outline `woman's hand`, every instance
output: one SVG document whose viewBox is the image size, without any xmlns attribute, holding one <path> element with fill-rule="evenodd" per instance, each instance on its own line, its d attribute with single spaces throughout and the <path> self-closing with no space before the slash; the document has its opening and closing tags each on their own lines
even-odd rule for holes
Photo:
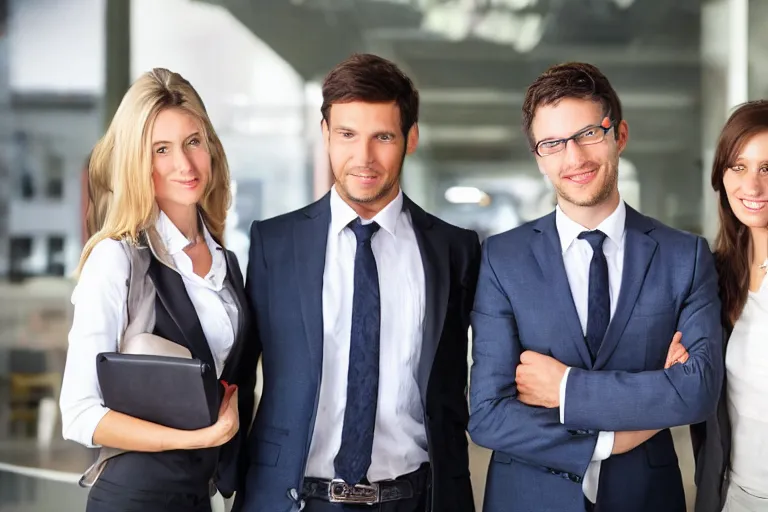
<svg viewBox="0 0 768 512">
<path fill-rule="evenodd" d="M 225 444 L 235 436 L 239 429 L 238 390 L 236 385 L 227 385 L 226 390 L 220 407 L 218 419 L 216 423 L 210 427 L 208 427 L 210 436 L 209 438 L 208 447 L 216 447 Z"/>
</svg>

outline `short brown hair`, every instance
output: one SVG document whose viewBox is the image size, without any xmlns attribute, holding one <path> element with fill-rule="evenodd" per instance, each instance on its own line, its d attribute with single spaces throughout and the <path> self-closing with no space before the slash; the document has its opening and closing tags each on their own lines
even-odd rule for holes
<svg viewBox="0 0 768 512">
<path fill-rule="evenodd" d="M 395 102 L 399 108 L 402 133 L 406 136 L 413 125 L 418 122 L 419 96 L 411 79 L 400 70 L 393 62 L 372 54 L 354 54 L 333 68 L 326 77 L 322 86 L 323 102 L 321 108 L 321 112 L 326 124 L 330 125 L 330 112 L 332 104 L 359 101 L 373 103 L 384 103 Z"/>
<path fill-rule="evenodd" d="M 715 242 L 715 258 L 719 281 L 719 291 L 723 308 L 723 319 L 727 329 L 731 330 L 741 314 L 748 297 L 751 253 L 750 244 L 750 230 L 736 216 L 731 207 L 723 183 L 725 172 L 733 164 L 746 143 L 754 136 L 768 131 L 768 100 L 759 100 L 741 104 L 732 114 L 722 129 L 713 160 L 711 179 L 712 188 L 718 193 L 720 226 Z"/>
<path fill-rule="evenodd" d="M 565 98 L 586 99 L 598 102 L 602 105 L 605 115 L 609 117 L 614 128 L 622 121 L 622 108 L 618 96 L 608 80 L 597 67 L 590 64 L 577 62 L 571 62 L 556 65 L 549 68 L 534 81 L 527 89 L 522 109 L 523 115 L 523 130 L 527 137 L 532 150 L 535 144 L 531 127 L 536 110 L 541 106 L 557 104 L 561 100 Z M 614 129 L 614 135 L 618 140 L 618 131 Z"/>
</svg>

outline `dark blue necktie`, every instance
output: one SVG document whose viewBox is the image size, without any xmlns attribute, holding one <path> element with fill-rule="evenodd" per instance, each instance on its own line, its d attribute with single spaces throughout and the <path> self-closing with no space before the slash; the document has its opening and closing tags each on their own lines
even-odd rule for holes
<svg viewBox="0 0 768 512">
<path fill-rule="evenodd" d="M 589 270 L 588 301 L 588 315 L 586 340 L 594 363 L 601 345 L 610 321 L 610 294 L 607 262 L 602 247 L 606 237 L 605 233 L 598 230 L 581 232 L 578 238 L 585 240 L 591 245 L 593 252 Z"/>
<path fill-rule="evenodd" d="M 366 475 L 371 462 L 371 458 L 378 397 L 380 333 L 380 299 L 377 267 L 371 245 L 371 239 L 380 226 L 374 222 L 363 226 L 359 218 L 349 225 L 356 237 L 357 243 L 354 266 L 354 285 L 346 405 L 344 416 L 340 449 L 334 460 L 336 475 L 350 485 L 359 483 Z"/>
</svg>

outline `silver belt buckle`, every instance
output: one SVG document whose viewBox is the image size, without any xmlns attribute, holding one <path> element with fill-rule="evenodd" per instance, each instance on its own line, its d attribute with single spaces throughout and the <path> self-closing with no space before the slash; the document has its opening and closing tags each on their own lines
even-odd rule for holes
<svg viewBox="0 0 768 512">
<path fill-rule="evenodd" d="M 372 505 L 379 502 L 379 486 L 376 484 L 367 485 L 359 484 L 352 486 L 340 479 L 333 479 L 330 484 L 329 489 L 329 502 L 334 503 L 363 504 Z"/>
</svg>

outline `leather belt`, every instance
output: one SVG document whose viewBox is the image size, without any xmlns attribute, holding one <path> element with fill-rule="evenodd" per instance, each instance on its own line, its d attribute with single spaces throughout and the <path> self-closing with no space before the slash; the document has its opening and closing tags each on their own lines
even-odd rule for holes
<svg viewBox="0 0 768 512">
<path fill-rule="evenodd" d="M 321 499 L 332 503 L 363 504 L 370 505 L 411 498 L 415 495 L 411 482 L 407 480 L 392 480 L 382 481 L 370 484 L 362 484 L 350 485 L 339 479 L 327 480 L 312 478 L 305 478 L 303 486 L 303 497 L 307 499 Z"/>
</svg>

